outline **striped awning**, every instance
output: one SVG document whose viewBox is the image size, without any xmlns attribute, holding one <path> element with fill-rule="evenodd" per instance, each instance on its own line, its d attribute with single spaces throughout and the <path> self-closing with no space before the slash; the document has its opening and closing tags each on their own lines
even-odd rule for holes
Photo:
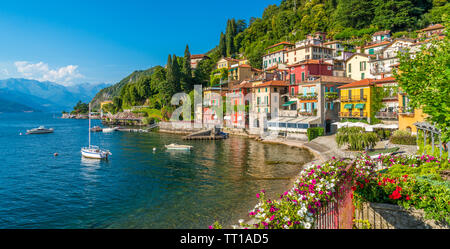
<svg viewBox="0 0 450 249">
<path fill-rule="evenodd" d="M 366 104 L 356 104 L 355 107 L 355 109 L 364 109 L 365 105 Z"/>
<path fill-rule="evenodd" d="M 345 104 L 344 107 L 344 109 L 353 109 L 353 104 Z"/>
</svg>

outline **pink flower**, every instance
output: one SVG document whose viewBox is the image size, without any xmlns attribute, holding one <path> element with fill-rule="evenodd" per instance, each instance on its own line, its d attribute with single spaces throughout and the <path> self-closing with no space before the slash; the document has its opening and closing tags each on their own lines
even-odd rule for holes
<svg viewBox="0 0 450 249">
<path fill-rule="evenodd" d="M 209 229 L 214 229 L 212 225 L 211 226 L 210 224 Z"/>
<path fill-rule="evenodd" d="M 259 192 L 258 194 L 257 192 L 256 196 L 259 200 L 260 197 Z"/>
<path fill-rule="evenodd" d="M 272 221 L 275 217 L 275 215 L 274 215 L 270 217 L 270 221 Z"/>
</svg>

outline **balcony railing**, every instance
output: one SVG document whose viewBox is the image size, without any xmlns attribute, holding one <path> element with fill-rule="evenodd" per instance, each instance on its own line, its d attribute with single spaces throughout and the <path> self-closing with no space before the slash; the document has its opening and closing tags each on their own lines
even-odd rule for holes
<svg viewBox="0 0 450 249">
<path fill-rule="evenodd" d="M 352 97 L 346 96 L 341 96 L 341 102 L 363 102 L 367 101 L 367 95 L 362 95 L 364 96 L 350 96 Z"/>
<path fill-rule="evenodd" d="M 317 114 L 317 110 L 312 110 L 314 111 L 299 111 L 299 116 L 316 116 Z"/>
<path fill-rule="evenodd" d="M 339 115 L 339 117 L 344 118 L 367 118 L 367 112 L 360 113 L 360 112 L 351 113 L 347 112 L 340 112 Z"/>
<path fill-rule="evenodd" d="M 408 107 L 399 107 L 398 110 L 399 110 L 399 114 L 404 115 L 413 115 L 414 113 L 414 108 Z"/>
<path fill-rule="evenodd" d="M 380 112 L 376 113 L 375 117 L 377 118 L 384 119 L 398 119 L 398 113 L 394 112 Z"/>
<path fill-rule="evenodd" d="M 333 101 L 338 99 L 339 97 L 337 92 L 326 92 L 325 95 L 325 100 L 328 101 Z"/>
<path fill-rule="evenodd" d="M 298 95 L 298 99 L 302 101 L 311 100 L 317 100 L 317 95 L 307 94 L 309 95 L 304 96 L 306 95 Z"/>
</svg>

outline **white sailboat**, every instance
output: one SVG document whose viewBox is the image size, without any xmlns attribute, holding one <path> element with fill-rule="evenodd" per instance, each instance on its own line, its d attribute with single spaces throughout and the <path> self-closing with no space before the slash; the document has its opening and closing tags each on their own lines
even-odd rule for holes
<svg viewBox="0 0 450 249">
<path fill-rule="evenodd" d="M 84 147 L 81 149 L 81 153 L 83 157 L 95 159 L 108 159 L 108 156 L 113 154 L 107 150 L 103 150 L 101 149 L 97 146 L 91 145 L 91 120 L 90 115 L 91 111 L 90 106 L 90 102 L 89 105 L 89 147 Z"/>
</svg>

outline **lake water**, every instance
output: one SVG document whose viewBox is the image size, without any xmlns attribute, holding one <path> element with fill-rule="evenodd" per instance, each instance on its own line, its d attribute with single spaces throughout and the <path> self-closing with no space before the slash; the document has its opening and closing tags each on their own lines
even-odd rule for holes
<svg viewBox="0 0 450 249">
<path fill-rule="evenodd" d="M 263 144 L 246 138 L 232 136 L 225 141 L 182 141 L 181 136 L 161 133 L 150 133 L 144 134 L 117 132 L 108 134 L 92 133 L 92 143 L 110 150 L 113 154 L 108 161 L 101 161 L 82 159 L 79 148 L 88 144 L 88 120 L 64 120 L 47 113 L 0 113 L 0 228 L 202 228 L 206 228 L 216 220 L 226 225 L 236 224 L 238 219 L 245 218 L 247 213 L 256 203 L 255 193 L 264 188 L 273 198 L 291 187 L 291 178 L 298 174 L 303 164 L 312 159 L 312 155 L 303 150 L 282 145 Z M 194 145 L 192 152 L 169 152 L 164 149 L 164 144 L 178 143 Z M 18 135 L 41 125 L 55 129 L 54 134 L 36 135 Z M 100 125 L 99 120 L 93 120 L 93 125 Z M 59 153 L 57 157 L 52 154 Z"/>
</svg>

